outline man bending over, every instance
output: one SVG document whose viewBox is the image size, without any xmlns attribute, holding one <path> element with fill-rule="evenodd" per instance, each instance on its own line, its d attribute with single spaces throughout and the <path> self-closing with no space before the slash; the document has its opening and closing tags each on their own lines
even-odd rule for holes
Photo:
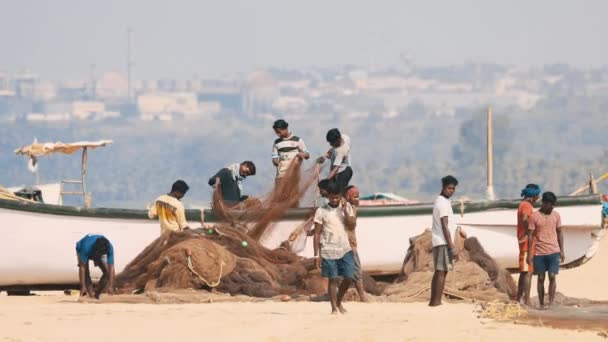
<svg viewBox="0 0 608 342">
<path fill-rule="evenodd" d="M 92 235 L 88 234 L 76 243 L 76 249 L 79 271 L 80 292 L 82 297 L 86 295 L 99 299 L 101 293 L 107 291 L 113 294 L 113 286 L 115 274 L 114 265 L 114 254 L 113 247 L 109 240 L 102 235 Z M 96 289 L 93 288 L 93 284 L 90 275 L 89 264 L 89 260 L 92 260 L 95 266 L 100 268 L 103 274 Z"/>
</svg>

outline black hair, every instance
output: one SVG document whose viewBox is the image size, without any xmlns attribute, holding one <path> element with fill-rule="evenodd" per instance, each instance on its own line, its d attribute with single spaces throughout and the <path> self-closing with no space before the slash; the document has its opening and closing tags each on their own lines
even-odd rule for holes
<svg viewBox="0 0 608 342">
<path fill-rule="evenodd" d="M 329 194 L 341 194 L 340 188 L 337 182 L 335 181 L 330 181 L 327 185 L 326 189 L 325 189 L 328 193 Z"/>
<path fill-rule="evenodd" d="M 542 201 L 545 202 L 549 202 L 553 204 L 554 204 L 557 202 L 557 198 L 555 194 L 552 192 L 544 192 L 542 196 Z"/>
<path fill-rule="evenodd" d="M 536 184 L 532 183 L 528 184 L 527 184 L 525 188 L 534 189 L 540 189 L 540 186 Z"/>
<path fill-rule="evenodd" d="M 328 186 L 332 181 L 328 179 L 324 179 L 318 182 L 318 188 L 323 190 L 327 190 Z"/>
<path fill-rule="evenodd" d="M 249 169 L 250 172 L 249 175 L 252 176 L 256 174 L 256 168 L 255 164 L 251 161 L 245 161 L 240 164 L 245 164 Z"/>
<path fill-rule="evenodd" d="M 109 249 L 110 243 L 108 239 L 104 237 L 99 237 L 95 242 L 92 247 L 91 252 L 89 256 L 89 259 L 93 260 L 97 263 L 100 264 L 102 255 L 106 255 L 109 253 Z"/>
<path fill-rule="evenodd" d="M 339 130 L 337 128 L 333 128 L 328 131 L 326 135 L 326 140 L 331 144 L 337 143 L 341 138 L 341 134 Z"/>
<path fill-rule="evenodd" d="M 458 181 L 455 177 L 451 175 L 447 175 L 441 179 L 442 183 L 442 186 L 445 187 L 449 185 L 453 185 L 456 186 L 458 185 Z"/>
<path fill-rule="evenodd" d="M 172 186 L 171 192 L 178 192 L 184 195 L 186 194 L 189 189 L 189 187 L 185 181 L 181 180 L 178 180 L 174 182 Z"/>
<path fill-rule="evenodd" d="M 285 120 L 281 119 L 275 121 L 272 127 L 274 128 L 272 129 L 286 129 L 288 128 L 288 124 Z"/>
<path fill-rule="evenodd" d="M 350 185 L 346 187 L 345 192 L 345 193 L 349 191 L 351 189 L 355 187 L 355 185 Z"/>
</svg>

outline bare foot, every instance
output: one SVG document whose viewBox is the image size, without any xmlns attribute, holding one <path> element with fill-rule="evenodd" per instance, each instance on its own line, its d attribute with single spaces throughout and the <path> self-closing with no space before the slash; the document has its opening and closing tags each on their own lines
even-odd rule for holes
<svg viewBox="0 0 608 342">
<path fill-rule="evenodd" d="M 369 303 L 369 300 L 367 296 L 365 295 L 361 295 L 360 297 L 360 301 L 365 303 Z"/>
<path fill-rule="evenodd" d="M 338 311 L 339 309 L 340 313 L 344 314 L 348 312 L 347 311 L 343 306 L 344 305 L 340 304 L 338 306 Z"/>
<path fill-rule="evenodd" d="M 431 307 L 434 307 L 442 305 L 442 304 L 441 302 L 437 303 L 434 303 L 433 302 L 429 303 L 430 308 Z"/>
<path fill-rule="evenodd" d="M 333 311 L 332 309 L 331 315 L 337 315 L 340 313 L 338 311 L 334 309 Z"/>
</svg>

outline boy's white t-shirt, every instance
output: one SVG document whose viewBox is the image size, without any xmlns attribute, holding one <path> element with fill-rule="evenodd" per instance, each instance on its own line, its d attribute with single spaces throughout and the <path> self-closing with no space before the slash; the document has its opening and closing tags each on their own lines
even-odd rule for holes
<svg viewBox="0 0 608 342">
<path fill-rule="evenodd" d="M 456 224 L 455 224 L 452 206 L 450 200 L 441 195 L 439 195 L 436 199 L 433 206 L 432 220 L 432 246 L 434 247 L 443 245 L 447 245 L 443 232 L 441 222 L 442 217 L 448 217 L 448 227 L 450 234 L 454 234 Z"/>
<path fill-rule="evenodd" d="M 345 222 L 344 209 L 340 206 L 334 208 L 327 204 L 316 210 L 313 222 L 323 226 L 320 239 L 320 256 L 325 259 L 335 260 L 341 258 L 352 249 L 350 245 L 345 227 Z M 354 216 L 354 210 L 350 204 L 346 202 L 346 213 L 350 216 Z"/>
</svg>

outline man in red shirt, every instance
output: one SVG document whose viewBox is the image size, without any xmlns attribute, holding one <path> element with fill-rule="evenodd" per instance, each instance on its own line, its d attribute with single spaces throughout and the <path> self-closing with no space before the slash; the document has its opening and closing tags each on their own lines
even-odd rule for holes
<svg viewBox="0 0 608 342">
<path fill-rule="evenodd" d="M 517 216 L 517 236 L 519 248 L 519 270 L 520 274 L 518 284 L 517 300 L 521 303 L 523 297 L 525 305 L 530 305 L 531 278 L 533 270 L 533 265 L 527 262 L 528 249 L 528 220 L 533 211 L 533 204 L 538 200 L 541 190 L 539 186 L 535 184 L 529 184 L 521 191 L 522 201 L 518 207 Z M 532 254 L 534 251 L 534 246 L 532 246 Z"/>
<path fill-rule="evenodd" d="M 529 237 L 528 242 L 529 246 L 528 263 L 533 263 L 534 269 L 534 274 L 538 276 L 537 288 L 540 306 L 544 308 L 544 297 L 545 291 L 544 287 L 545 273 L 549 273 L 549 307 L 553 304 L 556 291 L 556 276 L 559 272 L 560 263 L 565 259 L 560 215 L 553 209 L 557 199 L 555 195 L 551 192 L 545 192 L 542 196 L 542 205 L 539 211 L 535 212 L 530 216 L 528 225 Z M 532 253 L 532 241 L 535 241 L 534 249 L 534 253 Z"/>
</svg>

